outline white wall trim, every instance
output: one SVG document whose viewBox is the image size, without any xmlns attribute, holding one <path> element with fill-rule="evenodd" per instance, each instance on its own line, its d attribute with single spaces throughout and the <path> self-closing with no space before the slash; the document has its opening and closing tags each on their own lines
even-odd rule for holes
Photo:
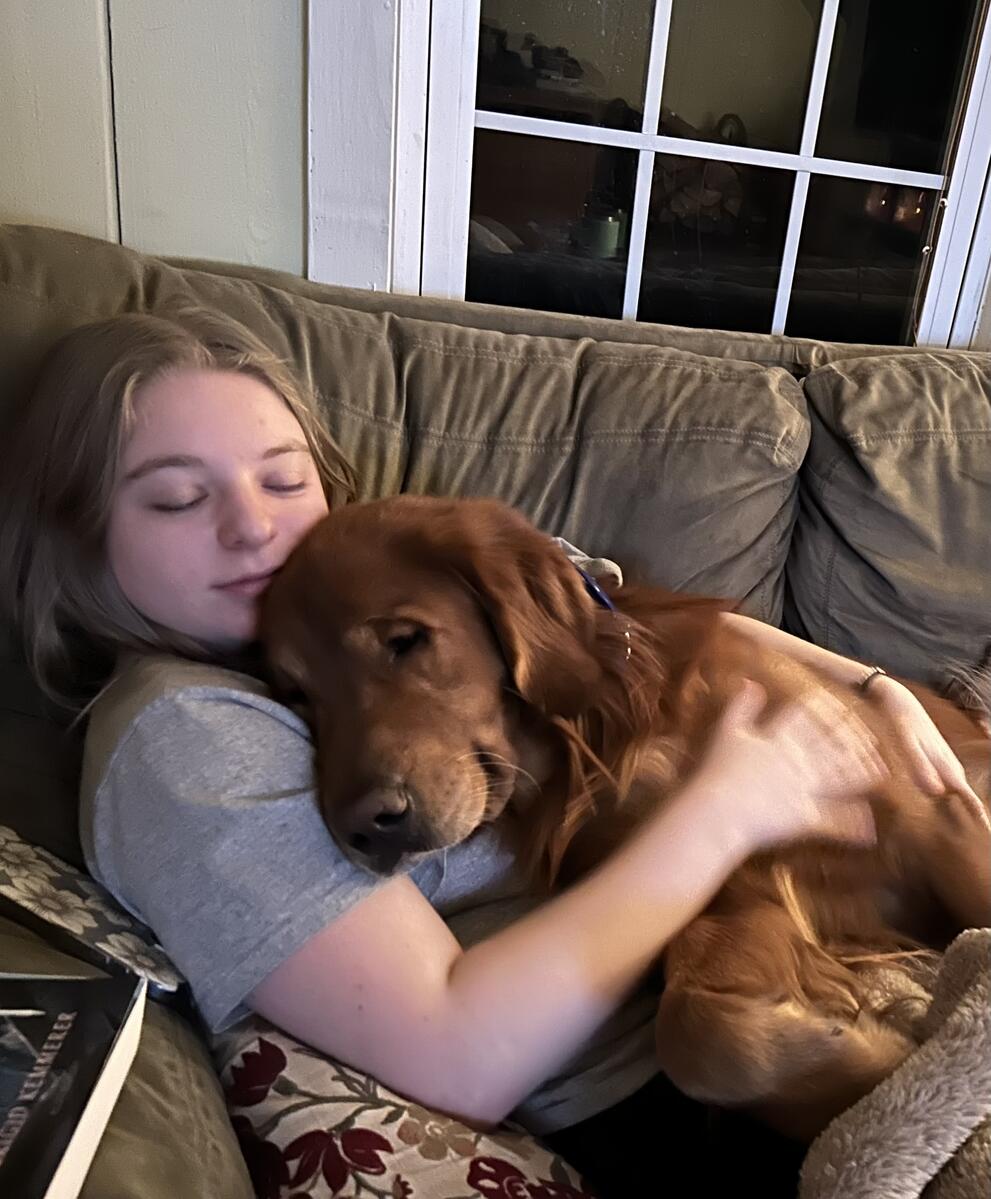
<svg viewBox="0 0 991 1199">
<path fill-rule="evenodd" d="M 991 172 L 989 172 L 980 211 L 973 235 L 969 257 L 949 339 L 949 346 L 965 348 L 971 346 L 976 338 L 986 306 L 991 302 Z"/>
<path fill-rule="evenodd" d="M 397 13 L 395 67 L 395 96 L 391 238 L 390 291 L 407 294 L 420 294 L 426 147 L 430 35 L 430 0 L 397 0 Z"/>
<path fill-rule="evenodd" d="M 991 244 L 977 239 L 978 220 L 991 163 L 991 21 L 986 20 L 980 35 L 969 98 L 961 125 L 946 200 L 946 207 L 937 239 L 916 332 L 916 342 L 921 345 L 948 346 L 958 317 L 964 325 L 969 319 L 973 330 L 978 315 L 970 289 L 965 288 L 965 277 L 972 269 L 986 277 L 991 254 Z M 969 310 L 961 311 L 961 304 L 967 302 Z"/>
<path fill-rule="evenodd" d="M 423 294 L 453 298 L 464 298 L 470 213 L 471 172 L 474 136 L 480 0 L 433 0 L 431 18 L 427 148 L 423 232 L 423 266 L 420 286 Z"/>
<path fill-rule="evenodd" d="M 308 18 L 308 276 L 316 281 L 384 291 L 390 286 L 395 73 L 396 11 L 392 3 L 355 3 L 351 0 L 310 0 Z"/>
</svg>

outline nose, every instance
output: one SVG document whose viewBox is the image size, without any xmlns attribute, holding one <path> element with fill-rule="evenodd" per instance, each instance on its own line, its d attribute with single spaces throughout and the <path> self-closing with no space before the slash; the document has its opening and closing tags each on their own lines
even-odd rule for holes
<svg viewBox="0 0 991 1199">
<path fill-rule="evenodd" d="M 227 496 L 218 530 L 218 538 L 225 549 L 259 548 L 271 540 L 275 532 L 275 525 L 264 498 L 256 493 L 251 487 L 246 486 Z"/>
<path fill-rule="evenodd" d="M 404 853 L 421 852 L 428 847 L 417 814 L 416 796 L 406 783 L 391 782 L 373 787 L 348 805 L 344 813 L 334 820 L 334 833 L 366 866 L 379 873 L 391 873 Z"/>
</svg>

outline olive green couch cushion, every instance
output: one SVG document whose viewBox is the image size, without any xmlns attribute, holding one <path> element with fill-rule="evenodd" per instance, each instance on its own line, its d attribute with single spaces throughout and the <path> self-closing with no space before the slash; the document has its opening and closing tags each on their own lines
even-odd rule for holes
<svg viewBox="0 0 991 1199">
<path fill-rule="evenodd" d="M 897 357 L 851 359 L 814 370 L 803 383 L 813 420 L 813 438 L 802 469 L 801 508 L 787 569 L 789 624 L 817 643 L 939 687 L 955 670 L 977 666 L 991 640 L 991 354 L 963 355 L 933 352 Z"/>
</svg>

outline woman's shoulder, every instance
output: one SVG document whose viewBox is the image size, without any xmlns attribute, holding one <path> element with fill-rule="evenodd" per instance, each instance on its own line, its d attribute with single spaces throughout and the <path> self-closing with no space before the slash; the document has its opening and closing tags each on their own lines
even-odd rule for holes
<svg viewBox="0 0 991 1199">
<path fill-rule="evenodd" d="M 92 707 L 90 723 L 109 718 L 118 720 L 132 713 L 136 714 L 149 705 L 193 691 L 221 695 L 228 694 L 234 699 L 252 695 L 271 700 L 271 694 L 264 683 L 251 675 L 217 665 L 195 661 L 170 654 L 143 654 L 131 653 L 123 656 L 116 670 Z"/>
<path fill-rule="evenodd" d="M 125 658 L 90 710 L 86 734 L 83 789 L 97 784 L 122 746 L 137 735 L 164 746 L 182 733 L 187 741 L 191 729 L 198 731 L 205 750 L 248 727 L 262 726 L 293 740 L 310 737 L 305 723 L 295 712 L 276 701 L 262 680 L 238 671 L 169 655 L 134 655 Z"/>
<path fill-rule="evenodd" d="M 194 826 L 193 812 L 209 821 L 211 811 L 229 805 L 233 793 L 268 796 L 308 792 L 313 786 L 312 744 L 306 724 L 296 713 L 275 701 L 262 681 L 236 671 L 162 655 L 147 655 L 124 660 L 91 709 L 86 735 L 80 791 L 80 829 L 88 862 L 95 868 L 98 825 L 115 825 L 128 818 L 148 823 L 152 814 Z"/>
</svg>

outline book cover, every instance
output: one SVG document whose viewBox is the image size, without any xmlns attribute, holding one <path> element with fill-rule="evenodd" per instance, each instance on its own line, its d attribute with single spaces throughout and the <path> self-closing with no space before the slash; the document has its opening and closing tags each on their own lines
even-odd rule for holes
<svg viewBox="0 0 991 1199">
<path fill-rule="evenodd" d="M 0 974 L 0 1195 L 28 1199 L 72 1199 L 78 1195 L 137 1048 L 146 994 L 146 980 L 137 977 L 81 978 Z"/>
</svg>

